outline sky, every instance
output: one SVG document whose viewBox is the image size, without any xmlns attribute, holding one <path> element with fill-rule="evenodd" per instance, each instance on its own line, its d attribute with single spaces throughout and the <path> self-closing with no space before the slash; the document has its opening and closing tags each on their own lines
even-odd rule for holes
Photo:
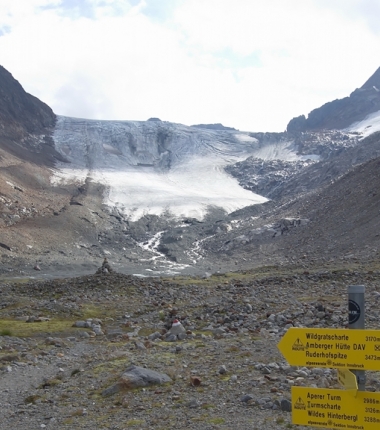
<svg viewBox="0 0 380 430">
<path fill-rule="evenodd" d="M 218 123 L 244 131 L 284 131 L 290 119 L 309 112 L 327 102 L 347 96 L 366 81 L 380 67 L 380 0 L 0 0 L 0 63 L 21 83 L 25 90 L 48 104 L 56 114 L 81 118 L 113 120 L 146 120 L 151 117 L 187 125 L 211 123 Z"/>
</svg>

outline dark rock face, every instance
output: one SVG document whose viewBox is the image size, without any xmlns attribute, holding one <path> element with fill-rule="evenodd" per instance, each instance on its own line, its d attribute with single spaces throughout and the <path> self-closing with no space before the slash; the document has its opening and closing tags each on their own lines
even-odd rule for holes
<svg viewBox="0 0 380 430">
<path fill-rule="evenodd" d="M 240 185 L 244 188 L 266 197 L 271 198 L 273 192 L 287 182 L 292 177 L 300 173 L 309 163 L 308 161 L 300 161 L 270 160 L 264 160 L 253 157 L 250 157 L 245 160 L 232 165 L 228 165 L 225 170 L 238 180 Z"/>
<path fill-rule="evenodd" d="M 162 122 L 161 119 L 160 119 L 156 117 L 152 117 L 148 119 L 148 121 L 155 122 Z"/>
<path fill-rule="evenodd" d="M 350 96 L 342 99 L 338 99 L 327 103 L 320 107 L 310 112 L 307 119 L 302 115 L 291 120 L 287 127 L 287 132 L 295 132 L 311 130 L 332 129 L 342 129 L 348 127 L 354 122 L 362 120 L 369 114 L 380 110 L 380 67 L 376 72 L 370 77 L 362 87 L 352 92 Z"/>
<path fill-rule="evenodd" d="M 357 156 L 352 154 L 352 158 L 344 159 L 343 154 L 358 146 L 358 137 L 354 134 L 350 134 L 335 130 L 323 130 L 318 132 L 314 131 L 285 133 L 250 133 L 250 136 L 256 138 L 260 147 L 286 145 L 303 158 L 299 160 L 285 160 L 273 158 L 264 159 L 251 156 L 242 161 L 226 166 L 225 170 L 232 176 L 238 179 L 239 183 L 243 188 L 277 201 L 285 198 L 293 198 L 300 194 L 313 189 L 344 173 L 356 163 Z M 321 175 L 317 173 L 322 167 L 322 161 L 332 160 L 326 164 L 335 166 Z M 374 148 L 365 152 L 366 156 L 361 157 L 362 163 L 372 157 Z M 339 160 L 344 160 L 341 166 Z"/>
<path fill-rule="evenodd" d="M 56 117 L 51 108 L 35 97 L 25 92 L 21 85 L 13 77 L 6 69 L 0 66 L 0 148 L 18 157 L 29 160 L 38 164 L 45 163 L 50 165 L 54 158 L 62 158 L 56 152 L 54 148 L 54 144 L 50 136 L 56 121 Z"/>
<path fill-rule="evenodd" d="M 15 131 L 31 133 L 38 133 L 42 131 L 46 128 L 54 126 L 55 122 L 55 116 L 51 108 L 35 97 L 25 92 L 21 85 L 13 77 L 7 70 L 0 66 L 0 121 L 2 125 L 0 133 L 6 135 L 13 130 Z"/>
<path fill-rule="evenodd" d="M 301 116 L 293 118 L 288 124 L 287 129 L 288 132 L 302 132 L 302 131 L 306 130 L 307 125 L 307 121 L 305 115 L 301 115 Z"/>
<path fill-rule="evenodd" d="M 217 124 L 202 124 L 192 125 L 192 127 L 199 128 L 215 130 L 237 130 L 234 128 L 225 126 L 220 123 L 215 123 Z"/>
</svg>

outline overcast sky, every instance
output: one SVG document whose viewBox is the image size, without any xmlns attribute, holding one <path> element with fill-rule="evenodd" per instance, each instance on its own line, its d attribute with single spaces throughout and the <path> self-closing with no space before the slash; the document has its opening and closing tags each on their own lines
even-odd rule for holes
<svg viewBox="0 0 380 430">
<path fill-rule="evenodd" d="M 0 0 L 0 62 L 23 86 L 25 90 L 47 103 L 57 114 L 86 118 L 103 119 L 146 120 L 151 117 L 184 124 L 219 123 L 247 131 L 283 131 L 291 118 L 308 112 L 326 102 L 347 96 L 366 81 L 380 65 L 380 0 Z"/>
</svg>

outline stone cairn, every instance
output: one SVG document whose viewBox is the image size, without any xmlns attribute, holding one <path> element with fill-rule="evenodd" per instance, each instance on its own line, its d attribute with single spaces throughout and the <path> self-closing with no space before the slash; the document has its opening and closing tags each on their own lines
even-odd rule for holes
<svg viewBox="0 0 380 430">
<path fill-rule="evenodd" d="M 96 274 L 108 274 L 114 272 L 107 259 L 108 258 L 104 258 L 104 260 L 102 264 L 102 266 L 97 269 Z"/>
</svg>

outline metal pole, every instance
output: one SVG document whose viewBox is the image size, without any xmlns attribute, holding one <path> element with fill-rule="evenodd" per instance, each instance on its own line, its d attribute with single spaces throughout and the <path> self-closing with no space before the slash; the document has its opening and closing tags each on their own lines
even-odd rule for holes
<svg viewBox="0 0 380 430">
<path fill-rule="evenodd" d="M 348 287 L 348 310 L 349 314 L 348 329 L 365 329 L 365 285 L 352 285 Z M 361 370 L 351 370 L 357 376 L 358 387 L 359 391 L 365 391 L 365 386 L 366 380 L 365 371 Z"/>
</svg>

